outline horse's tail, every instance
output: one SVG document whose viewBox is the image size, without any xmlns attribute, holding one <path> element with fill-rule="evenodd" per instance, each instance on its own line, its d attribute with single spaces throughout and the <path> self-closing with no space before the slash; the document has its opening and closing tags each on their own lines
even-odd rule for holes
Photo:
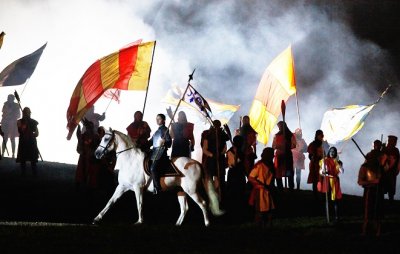
<svg viewBox="0 0 400 254">
<path fill-rule="evenodd" d="M 206 172 L 202 164 L 198 163 L 201 168 L 202 174 L 202 179 L 203 185 L 208 197 L 209 203 L 209 207 L 211 211 L 211 213 L 215 216 L 220 216 L 222 215 L 226 212 L 220 209 L 220 204 L 217 192 L 212 181 L 212 180 Z"/>
</svg>

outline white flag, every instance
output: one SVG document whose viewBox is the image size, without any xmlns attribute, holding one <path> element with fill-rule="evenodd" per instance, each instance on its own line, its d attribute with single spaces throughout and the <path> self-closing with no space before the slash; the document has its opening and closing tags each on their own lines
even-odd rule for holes
<svg viewBox="0 0 400 254">
<path fill-rule="evenodd" d="M 373 108 L 375 104 L 370 105 L 350 105 L 345 107 L 339 108 L 334 108 L 325 112 L 321 125 L 321 129 L 324 133 L 324 136 L 329 144 L 335 144 L 349 139 L 353 136 L 364 126 L 364 122 L 369 113 Z"/>
</svg>

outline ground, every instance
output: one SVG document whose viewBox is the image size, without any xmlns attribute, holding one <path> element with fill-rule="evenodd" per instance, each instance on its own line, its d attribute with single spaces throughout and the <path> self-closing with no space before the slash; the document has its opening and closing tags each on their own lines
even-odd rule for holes
<svg viewBox="0 0 400 254">
<path fill-rule="evenodd" d="M 106 203 L 112 192 L 77 190 L 74 181 L 75 165 L 46 162 L 39 162 L 37 177 L 29 173 L 23 178 L 16 163 L 7 157 L 0 161 L 0 253 L 24 253 L 28 252 L 45 253 L 132 253 L 140 252 L 149 253 L 219 253 L 223 252 L 242 253 L 259 253 L 264 252 L 297 253 L 374 253 L 383 251 L 387 253 L 396 253 L 396 242 L 400 235 L 400 205 L 397 200 L 392 208 L 385 201 L 386 213 L 383 223 L 382 235 L 376 238 L 372 232 L 366 236 L 361 236 L 362 210 L 362 198 L 345 194 L 341 204 L 341 221 L 336 224 L 326 222 L 323 202 L 315 205 L 311 191 L 282 192 L 280 196 L 272 227 L 268 228 L 260 228 L 253 224 L 251 207 L 245 207 L 242 221 L 234 220 L 229 213 L 221 217 L 211 217 L 212 226 L 208 227 L 204 226 L 200 210 L 193 202 L 189 202 L 190 209 L 182 227 L 173 226 L 179 214 L 179 209 L 175 194 L 171 192 L 155 197 L 148 192 L 144 198 L 144 206 L 145 224 L 138 226 L 133 224 L 137 219 L 135 198 L 132 192 L 126 193 L 106 215 L 101 225 L 95 226 L 91 225 L 92 220 Z"/>
</svg>

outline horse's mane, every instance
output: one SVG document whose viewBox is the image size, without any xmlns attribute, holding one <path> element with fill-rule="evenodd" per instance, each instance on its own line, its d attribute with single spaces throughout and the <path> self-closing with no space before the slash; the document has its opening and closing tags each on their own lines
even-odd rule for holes
<svg viewBox="0 0 400 254">
<path fill-rule="evenodd" d="M 118 134 L 123 141 L 124 142 L 125 142 L 127 147 L 134 148 L 135 150 L 139 149 L 136 144 L 137 143 L 134 143 L 130 137 L 130 136 L 127 135 L 117 130 L 112 130 L 116 133 L 114 134 Z"/>
<path fill-rule="evenodd" d="M 129 136 L 117 130 L 112 130 L 116 133 L 114 134 L 118 134 L 125 143 L 130 147 L 135 147 L 136 149 L 136 144 L 133 142 Z"/>
</svg>

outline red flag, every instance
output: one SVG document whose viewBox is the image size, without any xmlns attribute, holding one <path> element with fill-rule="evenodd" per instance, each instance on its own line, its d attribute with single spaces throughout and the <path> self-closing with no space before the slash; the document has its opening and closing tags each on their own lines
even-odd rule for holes
<svg viewBox="0 0 400 254">
<path fill-rule="evenodd" d="M 109 89 L 107 90 L 103 93 L 103 95 L 106 99 L 107 98 L 114 100 L 118 103 L 120 103 L 120 95 L 121 91 L 118 89 Z"/>
<path fill-rule="evenodd" d="M 146 90 L 149 81 L 154 49 L 156 41 L 144 43 L 140 40 L 98 60 L 89 67 L 79 81 L 73 92 L 67 112 L 67 127 L 69 131 L 67 138 L 69 140 L 77 125 L 88 110 L 106 90 L 111 88 L 125 90 Z"/>
</svg>

